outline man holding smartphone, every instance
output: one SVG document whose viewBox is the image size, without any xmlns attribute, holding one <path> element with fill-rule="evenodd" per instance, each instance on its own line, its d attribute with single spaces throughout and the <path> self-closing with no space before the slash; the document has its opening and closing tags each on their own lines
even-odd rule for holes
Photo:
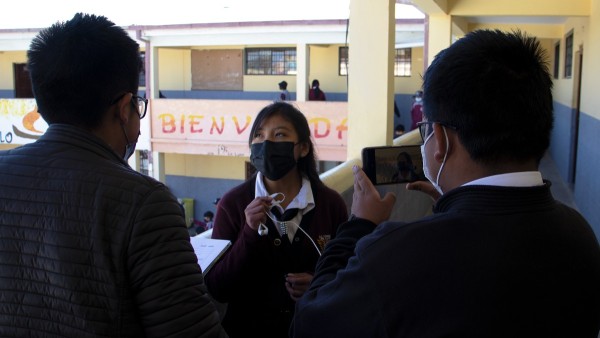
<svg viewBox="0 0 600 338">
<path fill-rule="evenodd" d="M 537 166 L 549 145 L 553 122 L 552 82 L 539 41 L 520 32 L 506 33 L 496 30 L 479 30 L 468 34 L 438 54 L 424 75 L 424 120 L 419 126 L 423 142 L 422 149 L 425 175 L 433 186 L 411 182 L 409 189 L 420 188 L 432 191 L 437 199 L 432 215 L 409 223 L 387 222 L 396 198 L 390 192 L 382 198 L 362 170 L 356 167 L 351 220 L 340 226 L 335 239 L 329 243 L 318 263 L 310 288 L 298 302 L 290 335 L 299 337 L 597 337 L 600 327 L 600 248 L 590 225 L 577 211 L 558 202 L 551 195 L 549 181 L 543 180 Z"/>
</svg>

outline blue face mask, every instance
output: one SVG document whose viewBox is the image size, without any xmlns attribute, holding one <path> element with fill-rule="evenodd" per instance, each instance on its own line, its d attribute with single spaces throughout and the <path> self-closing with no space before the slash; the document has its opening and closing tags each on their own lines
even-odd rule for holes
<svg viewBox="0 0 600 338">
<path fill-rule="evenodd" d="M 123 158 L 127 162 L 134 152 L 135 151 L 136 143 L 131 143 L 128 138 L 124 128 L 124 127 L 123 123 L 121 126 L 126 140 L 125 152 Z"/>
</svg>

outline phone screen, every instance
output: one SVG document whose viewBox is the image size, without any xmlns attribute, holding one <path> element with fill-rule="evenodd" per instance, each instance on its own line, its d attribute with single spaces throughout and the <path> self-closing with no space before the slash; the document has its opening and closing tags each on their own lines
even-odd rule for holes
<svg viewBox="0 0 600 338">
<path fill-rule="evenodd" d="M 422 158 L 419 144 L 408 146 L 393 146 L 371 147 L 364 148 L 362 152 L 363 170 L 374 185 L 395 184 L 426 180 L 423 170 Z"/>
</svg>

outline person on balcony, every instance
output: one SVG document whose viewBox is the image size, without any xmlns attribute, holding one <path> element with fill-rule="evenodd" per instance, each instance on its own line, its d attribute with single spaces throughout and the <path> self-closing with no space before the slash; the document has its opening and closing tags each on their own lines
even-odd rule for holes
<svg viewBox="0 0 600 338">
<path fill-rule="evenodd" d="M 320 89 L 320 85 L 319 80 L 315 79 L 312 82 L 312 83 L 311 87 L 309 91 L 309 101 L 326 101 L 326 96 L 324 92 Z"/>
</svg>

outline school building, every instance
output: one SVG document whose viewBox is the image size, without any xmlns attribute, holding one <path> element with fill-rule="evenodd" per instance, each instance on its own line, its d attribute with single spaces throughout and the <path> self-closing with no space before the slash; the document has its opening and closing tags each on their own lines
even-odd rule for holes
<svg viewBox="0 0 600 338">
<path fill-rule="evenodd" d="M 180 25 L 124 27 L 140 45 L 146 65 L 139 90 L 150 99 L 149 113 L 144 120 L 136 153 L 130 162 L 135 169 L 149 174 L 166 183 L 178 197 L 187 198 L 188 216 L 198 218 L 207 210 L 214 210 L 213 201 L 246 178 L 250 172 L 248 138 L 253 119 L 261 108 L 276 99 L 279 81 L 286 80 L 294 102 L 308 117 L 316 145 L 323 179 L 347 198 L 352 190 L 351 164 L 359 164 L 362 147 L 413 143 L 419 140 L 414 131 L 394 140 L 393 129 L 398 122 L 410 127 L 409 110 L 414 92 L 421 87 L 421 75 L 438 52 L 469 32 L 478 29 L 520 30 L 537 37 L 547 51 L 549 66 L 554 78 L 554 106 L 555 122 L 549 154 L 558 169 L 560 178 L 569 188 L 577 207 L 600 237 L 600 184 L 596 173 L 600 171 L 600 152 L 597 147 L 600 132 L 600 95 L 595 95 L 595 88 L 600 87 L 600 66 L 594 61 L 600 59 L 600 0 L 511 0 L 497 1 L 475 0 L 350 0 L 348 19 L 210 23 L 194 22 Z M 48 127 L 37 113 L 25 67 L 26 51 L 39 28 L 0 30 L 0 150 L 35 141 Z M 426 200 L 413 199 L 397 214 L 408 219 L 418 217 L 431 209 Z M 325 102 L 307 101 L 308 92 L 312 79 L 318 79 L 327 97 Z M 403 18 L 402 12 L 413 5 L 423 13 L 421 17 Z M 394 101 L 400 110 L 400 118 L 394 114 Z"/>
</svg>

